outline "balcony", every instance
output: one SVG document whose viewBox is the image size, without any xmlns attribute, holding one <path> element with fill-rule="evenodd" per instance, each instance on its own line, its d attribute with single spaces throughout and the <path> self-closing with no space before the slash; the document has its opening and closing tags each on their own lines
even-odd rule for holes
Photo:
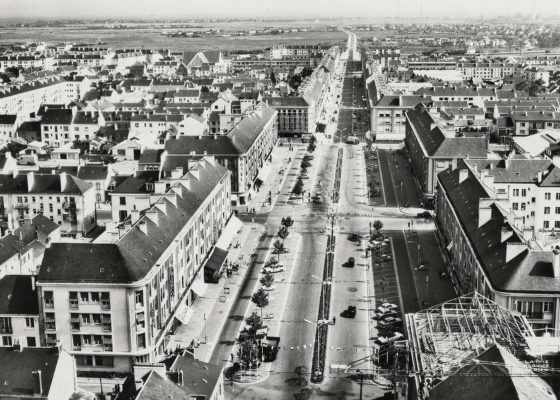
<svg viewBox="0 0 560 400">
<path fill-rule="evenodd" d="M 78 309 L 78 300 L 77 298 L 75 299 L 69 299 L 69 308 L 72 309 Z"/>
<path fill-rule="evenodd" d="M 14 209 L 19 209 L 28 210 L 29 208 L 29 203 L 15 203 Z"/>
<path fill-rule="evenodd" d="M 45 302 L 44 304 L 44 308 L 47 309 L 54 309 L 54 302 Z"/>
<path fill-rule="evenodd" d="M 45 330 L 50 331 L 56 331 L 56 323 L 53 321 L 47 321 L 49 320 L 45 321 Z"/>
<path fill-rule="evenodd" d="M 77 222 L 77 218 L 76 215 L 70 214 L 63 214 L 63 221 L 66 222 Z"/>
<path fill-rule="evenodd" d="M 0 327 L 0 333 L 3 334 L 12 334 L 13 332 L 13 331 L 12 327 Z"/>
<path fill-rule="evenodd" d="M 72 202 L 65 202 L 61 204 L 63 205 L 62 206 L 63 210 L 76 210 L 76 203 Z"/>
</svg>

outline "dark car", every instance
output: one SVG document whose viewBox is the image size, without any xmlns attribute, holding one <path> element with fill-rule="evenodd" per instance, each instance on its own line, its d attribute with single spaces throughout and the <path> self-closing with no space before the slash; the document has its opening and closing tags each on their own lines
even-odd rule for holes
<svg viewBox="0 0 560 400">
<path fill-rule="evenodd" d="M 354 242 L 359 241 L 359 235 L 355 233 L 352 233 L 348 235 L 348 240 L 352 241 Z"/>
<path fill-rule="evenodd" d="M 355 265 L 355 259 L 354 257 L 350 257 L 346 263 L 346 266 L 349 268 L 353 268 Z"/>
<path fill-rule="evenodd" d="M 418 218 L 431 218 L 431 213 L 427 211 L 425 211 L 420 213 L 419 213 L 415 216 Z"/>
<path fill-rule="evenodd" d="M 356 314 L 356 307 L 354 306 L 348 306 L 348 308 L 342 312 L 341 316 L 345 317 L 346 318 L 354 318 Z"/>
</svg>

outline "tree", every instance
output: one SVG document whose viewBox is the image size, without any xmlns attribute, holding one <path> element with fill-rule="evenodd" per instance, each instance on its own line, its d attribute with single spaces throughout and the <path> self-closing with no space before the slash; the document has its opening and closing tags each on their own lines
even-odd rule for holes
<svg viewBox="0 0 560 400">
<path fill-rule="evenodd" d="M 293 219 L 289 216 L 287 217 L 283 217 L 281 220 L 281 225 L 287 227 L 285 228 L 290 228 L 293 224 L 294 223 Z"/>
<path fill-rule="evenodd" d="M 242 364 L 249 368 L 253 368 L 257 367 L 260 359 L 260 354 L 258 342 L 254 338 L 250 338 L 241 342 L 240 347 L 240 359 Z"/>
<path fill-rule="evenodd" d="M 282 239 L 282 242 L 284 242 L 285 238 L 287 238 L 289 234 L 289 233 L 288 229 L 285 226 L 281 226 L 279 229 L 277 234 L 280 239 Z"/>
<path fill-rule="evenodd" d="M 270 290 L 273 284 L 275 279 L 273 274 L 270 272 L 268 271 L 261 277 L 260 282 L 264 287 Z"/>
<path fill-rule="evenodd" d="M 373 224 L 374 229 L 376 230 L 377 234 L 380 234 L 382 229 L 384 225 L 383 225 L 382 221 L 378 220 L 375 220 Z"/>
<path fill-rule="evenodd" d="M 262 310 L 269 305 L 269 297 L 268 292 L 263 289 L 264 288 L 259 288 L 253 295 L 251 299 L 251 300 L 260 310 L 260 316 L 262 320 Z"/>
<path fill-rule="evenodd" d="M 253 312 L 246 320 L 246 322 L 249 327 L 249 332 L 251 335 L 255 335 L 258 329 L 262 328 L 262 320 L 260 316 L 255 312 Z"/>
<path fill-rule="evenodd" d="M 301 176 L 298 176 L 298 177 L 295 184 L 292 190 L 292 193 L 297 196 L 298 196 L 302 195 L 303 191 L 304 184 L 303 179 Z"/>
<path fill-rule="evenodd" d="M 277 264 L 278 266 L 278 261 L 276 257 L 271 257 L 270 259 L 265 266 L 267 267 L 276 268 Z"/>
<path fill-rule="evenodd" d="M 273 248 L 273 254 L 278 254 L 280 257 L 280 254 L 287 252 L 285 247 L 283 243 L 279 240 L 278 240 L 274 243 Z"/>
<path fill-rule="evenodd" d="M 310 142 L 307 148 L 307 150 L 309 153 L 313 153 L 314 152 L 316 148 L 316 144 L 314 142 Z"/>
</svg>

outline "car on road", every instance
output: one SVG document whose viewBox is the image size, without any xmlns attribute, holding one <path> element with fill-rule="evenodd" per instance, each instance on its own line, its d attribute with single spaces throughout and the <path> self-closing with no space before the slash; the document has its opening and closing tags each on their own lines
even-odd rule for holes
<svg viewBox="0 0 560 400">
<path fill-rule="evenodd" d="M 347 318 L 354 318 L 356 314 L 356 308 L 357 307 L 349 305 L 341 314 L 341 316 Z"/>
<path fill-rule="evenodd" d="M 359 241 L 359 235 L 355 233 L 350 233 L 348 236 L 348 240 L 351 241 L 355 242 Z"/>
<path fill-rule="evenodd" d="M 348 136 L 346 140 L 347 143 L 350 144 L 359 144 L 360 142 L 359 138 L 354 136 Z"/>
<path fill-rule="evenodd" d="M 418 218 L 431 218 L 432 216 L 430 212 L 426 211 L 419 213 L 415 216 Z"/>
<path fill-rule="evenodd" d="M 346 263 L 346 267 L 351 268 L 353 268 L 355 265 L 355 259 L 354 257 L 350 257 Z"/>
<path fill-rule="evenodd" d="M 420 264 L 418 267 L 418 270 L 424 271 L 428 269 L 427 268 L 424 264 Z"/>
</svg>

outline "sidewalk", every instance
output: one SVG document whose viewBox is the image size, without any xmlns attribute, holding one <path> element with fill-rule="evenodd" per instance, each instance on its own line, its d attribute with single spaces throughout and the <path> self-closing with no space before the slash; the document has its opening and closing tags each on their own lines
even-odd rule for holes
<svg viewBox="0 0 560 400">
<path fill-rule="evenodd" d="M 279 191 L 283 184 L 293 163 L 299 148 L 302 145 L 292 145 L 293 151 L 289 150 L 290 146 L 286 143 L 281 146 L 277 145 L 271 153 L 272 161 L 268 163 L 270 171 L 265 182 L 263 182 L 258 191 L 253 192 L 252 198 L 248 203 L 249 210 L 255 209 L 257 214 L 270 211 L 275 203 L 279 195 Z M 269 205 L 269 192 L 271 196 L 272 201 Z M 281 169 L 285 172 L 280 174 Z"/>
<path fill-rule="evenodd" d="M 233 239 L 232 243 L 238 241 L 243 244 L 239 248 L 231 247 L 229 255 L 229 260 L 240 265 L 239 270 L 230 278 L 222 277 L 217 284 L 209 283 L 203 296 L 198 297 L 191 308 L 192 312 L 186 324 L 181 325 L 167 344 L 168 349 L 173 350 L 178 347 L 185 348 L 190 346 L 193 341 L 201 344 L 194 350 L 195 358 L 205 362 L 209 360 L 231 309 L 234 303 L 241 285 L 245 278 L 250 260 L 259 242 L 259 238 L 265 230 L 264 226 L 255 224 L 245 224 L 237 237 Z M 226 284 L 230 294 L 225 294 L 224 288 Z"/>
<path fill-rule="evenodd" d="M 292 229 L 289 235 L 284 242 L 285 246 L 289 249 L 289 253 L 280 255 L 272 254 L 272 244 L 276 241 L 276 237 L 272 242 L 271 247 L 267 255 L 267 261 L 274 257 L 279 259 L 279 264 L 283 265 L 284 269 L 282 272 L 275 273 L 275 281 L 269 293 L 269 306 L 263 309 L 262 313 L 263 317 L 263 322 L 268 328 L 267 336 L 272 337 L 278 337 L 280 332 L 281 325 L 289 292 L 292 284 L 292 278 L 297 257 L 300 251 L 301 240 L 301 236 Z M 251 373 L 246 376 L 251 378 L 251 383 L 255 383 L 255 379 L 261 380 L 267 377 L 269 373 L 273 363 L 266 363 L 261 375 L 257 373 Z M 254 312 L 260 315 L 260 311 L 252 301 L 244 314 L 244 320 Z M 232 354 L 237 354 L 239 345 L 236 343 L 232 350 Z M 233 360 L 227 360 L 226 368 L 232 365 L 234 361 L 237 361 L 237 357 Z M 239 333 L 243 330 L 246 322 L 242 322 Z M 255 286 L 255 291 L 262 287 L 260 283 Z"/>
</svg>

